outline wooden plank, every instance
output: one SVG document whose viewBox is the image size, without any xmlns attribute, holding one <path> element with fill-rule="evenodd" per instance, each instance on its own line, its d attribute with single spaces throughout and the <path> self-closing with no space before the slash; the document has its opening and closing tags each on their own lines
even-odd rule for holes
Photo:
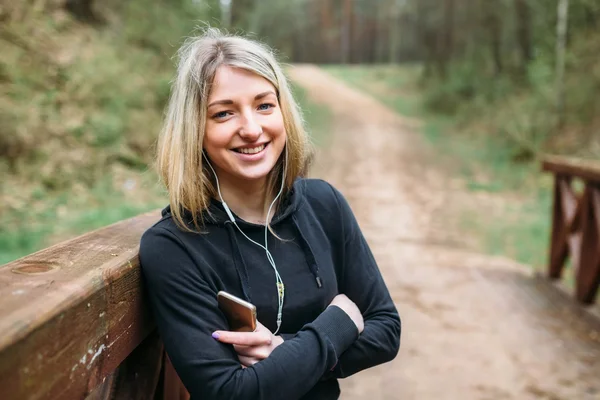
<svg viewBox="0 0 600 400">
<path fill-rule="evenodd" d="M 581 230 L 582 210 L 582 198 L 577 196 L 573 190 L 569 179 L 558 179 L 562 182 L 561 191 L 563 212 L 562 214 L 565 219 L 565 225 L 566 229 L 564 233 L 566 242 L 568 246 L 568 255 L 570 255 L 573 267 L 577 270 L 580 264 L 580 251 L 582 236 Z"/>
<path fill-rule="evenodd" d="M 552 225 L 548 274 L 549 278 L 553 279 L 557 279 L 561 278 L 564 266 L 568 253 L 567 239 L 569 234 L 569 226 L 566 212 L 567 206 L 564 204 L 567 197 L 562 194 L 569 185 L 569 178 L 565 178 L 557 175 L 554 179 L 553 208 Z"/>
<path fill-rule="evenodd" d="M 168 356 L 165 355 L 165 360 L 163 373 L 164 383 L 163 396 L 160 400 L 189 400 L 190 396 L 178 375 Z"/>
<path fill-rule="evenodd" d="M 542 162 L 542 167 L 543 171 L 552 172 L 556 174 L 574 177 L 578 177 L 593 182 L 600 182 L 600 162 L 595 161 L 570 158 L 557 156 L 546 156 Z"/>
<path fill-rule="evenodd" d="M 116 378 L 118 374 L 118 369 L 117 369 L 104 378 L 102 383 L 95 388 L 84 400 L 112 400 L 115 392 L 116 382 Z"/>
<path fill-rule="evenodd" d="M 140 269 L 137 254 L 141 234 L 159 218 L 158 212 L 151 212 L 110 226 L 43 250 L 0 267 L 0 384 L 4 400 L 17 399 L 82 399 L 111 374 L 155 327 L 143 300 Z"/>
<path fill-rule="evenodd" d="M 144 400 L 154 398 L 156 389 L 164 358 L 164 348 L 156 329 L 127 357 L 127 359 L 119 366 L 117 383 L 115 387 L 114 394 L 111 400 Z"/>
<path fill-rule="evenodd" d="M 115 371 L 108 376 L 104 382 L 94 389 L 92 393 L 85 398 L 85 400 L 145 400 L 154 398 L 159 379 L 164 353 L 163 346 L 157 331 L 155 329 L 125 360 Z"/>
<path fill-rule="evenodd" d="M 600 281 L 600 234 L 599 225 L 597 221 L 600 220 L 600 189 L 590 184 L 586 185 L 583 203 L 583 241 L 581 246 L 580 261 L 580 267 L 577 271 L 576 280 L 576 296 L 578 300 L 584 303 L 593 303 L 595 299 Z"/>
</svg>

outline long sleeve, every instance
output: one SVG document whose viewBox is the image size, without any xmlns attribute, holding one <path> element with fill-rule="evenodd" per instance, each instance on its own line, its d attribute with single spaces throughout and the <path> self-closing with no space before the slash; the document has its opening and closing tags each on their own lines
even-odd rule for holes
<svg viewBox="0 0 600 400">
<path fill-rule="evenodd" d="M 332 373 L 327 375 L 339 378 L 344 378 L 367 368 L 390 361 L 398 354 L 400 344 L 401 324 L 399 315 L 393 302 L 370 249 L 346 200 L 336 189 L 332 187 L 339 206 L 343 236 L 343 254 L 340 271 L 339 282 L 339 292 L 347 295 L 360 309 L 364 319 L 364 329 L 358 340 L 351 345 L 340 357 L 339 361 Z"/>
<path fill-rule="evenodd" d="M 144 234 L 140 247 L 140 259 L 150 305 L 167 352 L 177 372 L 193 398 L 262 400 L 277 399 L 299 399 L 317 383 L 322 375 L 337 363 L 339 357 L 358 337 L 357 329 L 351 319 L 339 307 L 329 307 L 320 316 L 274 350 L 268 358 L 248 368 L 241 368 L 237 355 L 231 345 L 222 344 L 211 337 L 213 330 L 227 330 L 226 319 L 219 309 L 216 298 L 218 283 L 208 264 L 202 265 L 190 255 L 189 250 L 172 231 L 155 226 Z"/>
</svg>

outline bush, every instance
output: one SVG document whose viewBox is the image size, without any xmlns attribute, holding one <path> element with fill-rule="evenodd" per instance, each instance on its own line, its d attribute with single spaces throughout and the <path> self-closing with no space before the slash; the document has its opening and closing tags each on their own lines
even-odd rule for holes
<svg viewBox="0 0 600 400">
<path fill-rule="evenodd" d="M 86 25 L 63 11 L 62 2 L 44 3 L 47 9 L 36 13 L 31 5 L 20 7 L 19 20 L 6 25 L 1 38 L 0 85 L 5 96 L 1 99 L 0 114 L 0 172 L 2 176 L 3 196 L 0 206 L 0 264 L 36 250 L 51 243 L 54 236 L 64 238 L 156 206 L 156 189 L 152 184 L 135 186 L 141 191 L 124 198 L 122 185 L 101 185 L 101 181 L 117 171 L 121 179 L 141 180 L 140 172 L 149 168 L 143 165 L 151 159 L 151 144 L 159 131 L 163 108 L 169 95 L 174 68 L 171 58 L 183 37 L 208 16 L 206 2 L 176 1 L 109 0 L 96 3 L 103 24 Z M 153 175 L 148 181 L 157 182 Z M 58 213 L 59 208 L 69 212 Z M 23 214 L 27 218 L 14 218 Z M 100 196 L 111 201 L 99 200 Z"/>
</svg>

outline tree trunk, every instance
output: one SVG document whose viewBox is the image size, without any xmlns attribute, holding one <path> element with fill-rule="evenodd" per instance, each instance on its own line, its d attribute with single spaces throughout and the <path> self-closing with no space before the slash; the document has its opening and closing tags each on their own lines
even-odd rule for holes
<svg viewBox="0 0 600 400">
<path fill-rule="evenodd" d="M 405 34 L 409 31 L 403 23 L 400 14 L 398 1 L 394 1 L 390 15 L 390 21 L 389 38 L 388 42 L 389 46 L 388 53 L 389 51 L 389 61 L 392 63 L 398 63 L 399 61 L 400 48 L 402 44 L 402 39 Z"/>
<path fill-rule="evenodd" d="M 361 62 L 374 63 L 376 58 L 376 51 L 377 29 L 377 20 L 373 16 L 369 15 L 367 18 L 367 22 L 366 26 L 367 30 L 365 37 L 367 43 L 363 42 L 363 57 Z"/>
<path fill-rule="evenodd" d="M 419 50 L 419 58 L 424 62 L 423 75 L 422 79 L 428 79 L 431 77 L 433 68 L 435 48 L 435 37 L 431 31 L 431 28 L 427 25 L 426 18 L 429 11 L 427 7 L 427 3 L 422 1 L 416 2 L 416 22 L 415 26 L 416 30 L 417 42 Z"/>
<path fill-rule="evenodd" d="M 489 31 L 490 48 L 491 52 L 495 75 L 500 75 L 503 71 L 503 64 L 501 48 L 502 40 L 501 41 L 502 31 L 501 22 L 497 13 L 497 11 L 490 7 L 488 7 L 486 16 L 484 21 Z"/>
<path fill-rule="evenodd" d="M 519 45 L 520 53 L 520 64 L 519 69 L 521 74 L 525 77 L 528 63 L 532 60 L 531 27 L 531 10 L 527 0 L 514 0 L 514 4 L 516 13 L 517 27 L 516 34 L 517 32 L 517 41 Z"/>
<path fill-rule="evenodd" d="M 454 37 L 454 0 L 445 0 L 444 5 L 444 23 L 443 32 L 438 32 L 438 74 L 444 79 L 446 78 L 447 74 L 448 65 L 452 57 Z"/>
<path fill-rule="evenodd" d="M 340 37 L 341 41 L 340 45 L 341 47 L 340 56 L 341 54 L 340 62 L 344 64 L 348 63 L 350 60 L 351 39 L 352 13 L 352 4 L 351 0 L 344 0 L 343 7 L 341 22 L 341 32 Z"/>
<path fill-rule="evenodd" d="M 565 114 L 564 110 L 565 106 L 564 79 L 566 43 L 569 1 L 570 0 L 559 0 L 557 14 L 557 32 L 556 55 L 556 105 L 558 121 L 557 122 L 558 128 L 563 126 L 565 118 Z"/>
<path fill-rule="evenodd" d="M 379 3 L 376 15 L 376 28 L 377 32 L 376 37 L 376 63 L 384 63 L 389 61 L 389 41 L 390 29 L 391 4 L 390 0 L 386 0 Z"/>
<path fill-rule="evenodd" d="M 320 62 L 325 63 L 329 62 L 331 54 L 330 35 L 331 35 L 333 26 L 331 12 L 331 3 L 327 1 L 321 1 L 320 6 L 320 21 L 321 41 Z"/>
<path fill-rule="evenodd" d="M 351 8 L 352 12 L 350 18 L 351 22 L 350 35 L 349 34 L 351 44 L 349 51 L 349 58 L 348 62 L 353 63 L 360 63 L 361 59 L 361 55 L 360 48 L 363 44 L 364 26 L 364 18 L 361 12 Z"/>
</svg>

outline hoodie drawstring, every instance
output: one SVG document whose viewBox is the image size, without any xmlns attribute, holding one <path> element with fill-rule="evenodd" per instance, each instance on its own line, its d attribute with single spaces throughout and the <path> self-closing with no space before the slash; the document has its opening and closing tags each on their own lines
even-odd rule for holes
<svg viewBox="0 0 600 400">
<path fill-rule="evenodd" d="M 233 225 L 230 221 L 226 221 L 225 225 L 229 238 L 233 254 L 233 258 L 236 270 L 238 274 L 241 284 L 243 293 L 247 301 L 252 302 L 252 298 L 250 294 L 251 290 L 249 279 L 248 269 L 245 262 L 239 246 L 235 229 Z M 323 288 L 323 281 L 319 274 L 319 270 L 313 250 L 311 246 L 303 232 L 302 225 L 298 220 L 295 215 L 292 215 L 292 220 L 300 238 L 299 243 L 304 254 L 309 268 L 314 278 L 318 288 Z"/>
<path fill-rule="evenodd" d="M 249 276 L 247 267 L 243 257 L 242 257 L 238 242 L 236 236 L 235 229 L 230 221 L 226 221 L 225 224 L 233 251 L 233 258 L 236 270 L 240 279 L 241 284 L 243 293 L 247 301 L 252 302 L 252 299 L 250 295 L 251 290 L 249 280 Z"/>
<path fill-rule="evenodd" d="M 306 260 L 313 275 L 317 285 L 320 289 L 323 285 L 322 280 L 319 274 L 319 271 L 315 256 L 313 251 L 300 226 L 301 225 L 298 221 L 295 215 L 293 215 L 292 219 L 301 239 L 301 243 L 300 244 L 303 250 L 306 257 Z"/>
</svg>

